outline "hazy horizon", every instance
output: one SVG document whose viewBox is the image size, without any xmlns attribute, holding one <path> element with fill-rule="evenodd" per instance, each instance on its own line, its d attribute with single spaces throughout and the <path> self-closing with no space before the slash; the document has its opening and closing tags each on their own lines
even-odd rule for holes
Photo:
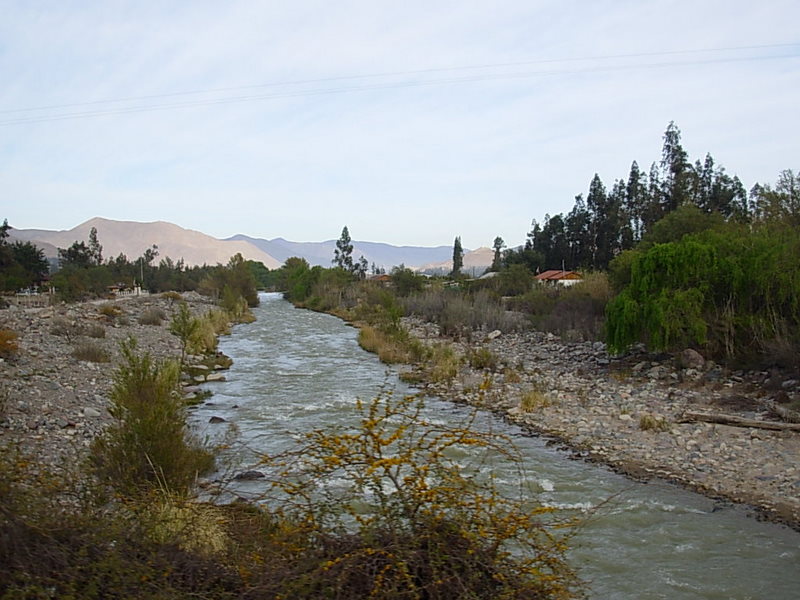
<svg viewBox="0 0 800 600">
<path fill-rule="evenodd" d="M 577 194 L 585 194 L 595 172 L 607 186 L 627 176 L 633 159 L 646 171 L 660 157 L 663 132 L 672 120 L 681 129 L 684 148 L 693 162 L 709 154 L 748 189 L 755 183 L 774 183 L 782 169 L 797 168 L 800 45 L 796 30 L 800 4 L 779 0 L 768 3 L 675 0 L 640 3 L 611 0 L 433 4 L 414 1 L 402 4 L 302 1 L 290 5 L 242 0 L 161 5 L 118 0 L 70 5 L 9 2 L 0 25 L 0 131 L 0 181 L 6 202 L 1 215 L 15 228 L 69 229 L 97 215 L 116 220 L 172 222 L 223 239 L 238 234 L 265 239 L 332 240 L 348 225 L 353 238 L 427 247 L 450 244 L 459 235 L 465 247 L 490 246 L 497 235 L 511 246 L 523 243 L 532 219 L 569 211 Z"/>
</svg>

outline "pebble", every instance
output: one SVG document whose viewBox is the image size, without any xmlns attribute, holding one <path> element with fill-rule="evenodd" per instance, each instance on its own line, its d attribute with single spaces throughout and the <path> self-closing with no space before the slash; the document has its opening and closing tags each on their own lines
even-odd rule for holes
<svg viewBox="0 0 800 600">
<path fill-rule="evenodd" d="M 781 505 L 780 515 L 770 517 L 788 522 L 800 529 L 800 502 L 796 466 L 800 450 L 800 433 L 770 431 L 704 423 L 686 424 L 678 422 L 685 409 L 736 413 L 724 404 L 732 396 L 751 398 L 753 407 L 771 395 L 754 382 L 765 381 L 765 373 L 728 372 L 709 360 L 698 369 L 699 361 L 689 369 L 680 368 L 668 358 L 630 360 L 645 353 L 641 350 L 621 359 L 602 354 L 595 342 L 565 342 L 551 334 L 528 332 L 505 334 L 483 344 L 498 357 L 499 363 L 513 367 L 523 384 L 507 385 L 503 373 L 493 375 L 492 386 L 481 395 L 481 405 L 507 412 L 511 418 L 537 432 L 558 438 L 580 455 L 581 449 L 589 448 L 593 456 L 623 471 L 635 466 L 634 472 L 649 472 L 707 494 L 764 508 Z M 453 384 L 427 385 L 427 392 L 459 402 L 478 403 L 474 396 L 463 393 L 466 381 L 483 380 L 483 375 L 464 366 Z M 519 410 L 521 395 L 533 385 L 557 401 L 529 412 Z M 413 318 L 403 318 L 410 331 L 426 343 L 441 343 L 436 326 Z M 640 430 L 638 416 L 647 414 L 664 421 L 668 431 Z M 462 341 L 448 340 L 460 354 L 466 354 L 469 345 Z M 796 381 L 786 387 L 794 389 Z"/>
</svg>

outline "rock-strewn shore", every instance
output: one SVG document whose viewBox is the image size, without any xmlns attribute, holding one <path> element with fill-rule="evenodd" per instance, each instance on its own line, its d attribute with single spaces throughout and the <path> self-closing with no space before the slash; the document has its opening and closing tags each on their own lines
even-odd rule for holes
<svg viewBox="0 0 800 600">
<path fill-rule="evenodd" d="M 686 410 L 723 412 L 758 419 L 772 419 L 763 400 L 777 396 L 784 401 L 800 397 L 800 381 L 767 373 L 732 373 L 695 355 L 686 358 L 697 362 L 680 369 L 673 360 L 639 353 L 618 360 L 609 357 L 602 343 L 564 343 L 553 335 L 531 332 L 499 335 L 471 345 L 487 347 L 505 367 L 490 375 L 464 366 L 453 384 L 428 384 L 429 392 L 456 401 L 479 405 L 501 413 L 525 427 L 557 440 L 580 456 L 609 465 L 636 478 L 660 478 L 671 480 L 709 496 L 758 507 L 760 516 L 800 528 L 800 431 L 777 431 L 703 423 L 679 423 Z M 410 332 L 427 343 L 441 342 L 436 325 L 406 318 Z M 521 408 L 523 394 L 537 389 L 538 405 Z M 469 344 L 456 343 L 465 354 Z"/>
<path fill-rule="evenodd" d="M 158 358 L 175 358 L 180 356 L 180 341 L 168 331 L 169 319 L 175 309 L 174 302 L 159 296 L 141 296 L 108 302 L 103 301 L 30 309 L 12 307 L 0 311 L 0 328 L 17 332 L 19 349 L 16 359 L 0 361 L 0 445 L 17 448 L 28 458 L 30 470 L 77 470 L 83 460 L 92 441 L 112 420 L 108 410 L 113 375 L 120 358 L 119 343 L 132 336 L 137 340 L 138 347 Z M 71 354 L 80 344 L 91 344 L 108 353 L 109 362 L 80 361 Z M 139 320 L 145 311 L 161 310 L 168 317 L 159 325 L 140 324 Z M 196 294 L 184 294 L 193 312 L 207 311 L 210 307 L 206 299 Z M 103 307 L 114 305 L 120 314 L 103 314 Z"/>
<path fill-rule="evenodd" d="M 788 523 L 800 530 L 800 432 L 783 432 L 700 423 L 678 423 L 685 410 L 703 409 L 769 419 L 762 399 L 782 394 L 783 400 L 800 397 L 800 382 L 763 373 L 730 373 L 710 362 L 677 369 L 672 363 L 641 354 L 621 360 L 609 358 L 602 343 L 565 343 L 550 335 L 530 332 L 503 335 L 474 344 L 486 346 L 508 368 L 489 374 L 464 367 L 453 384 L 429 384 L 431 393 L 459 402 L 473 403 L 502 413 L 515 422 L 564 443 L 578 455 L 608 464 L 634 477 L 669 479 L 708 495 L 758 507 L 767 518 Z M 141 348 L 158 357 L 175 357 L 180 353 L 178 339 L 168 333 L 168 318 L 160 325 L 141 325 L 138 318 L 149 309 L 161 309 L 169 316 L 175 308 L 168 299 L 152 296 L 115 301 L 122 313 L 110 319 L 101 313 L 102 302 L 33 309 L 10 308 L 0 311 L 0 329 L 10 329 L 20 335 L 18 358 L 0 361 L 0 445 L 16 446 L 32 459 L 30 469 L 72 469 L 81 463 L 92 440 L 110 421 L 108 396 L 119 355 L 119 342 L 133 335 Z M 106 350 L 112 359 L 108 363 L 84 362 L 71 356 L 75 346 L 89 339 Z M 428 343 L 441 341 L 436 325 L 405 319 L 412 333 Z M 523 395 L 535 388 L 545 400 L 525 411 L 520 407 Z M 73 333 L 93 325 L 104 328 L 105 337 L 94 339 Z M 211 308 L 203 298 L 193 294 L 185 296 L 195 313 Z M 642 429 L 642 418 L 663 427 Z"/>
</svg>

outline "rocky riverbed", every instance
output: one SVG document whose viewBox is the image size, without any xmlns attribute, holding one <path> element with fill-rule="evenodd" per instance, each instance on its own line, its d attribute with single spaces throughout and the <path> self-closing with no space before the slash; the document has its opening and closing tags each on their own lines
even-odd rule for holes
<svg viewBox="0 0 800 600">
<path fill-rule="evenodd" d="M 788 403 L 800 397 L 800 381 L 785 374 L 732 372 L 690 354 L 679 367 L 672 358 L 635 353 L 620 359 L 610 358 L 601 343 L 566 343 L 551 335 L 528 332 L 487 336 L 473 343 L 453 342 L 465 355 L 470 348 L 485 347 L 499 360 L 494 372 L 463 367 L 453 383 L 429 384 L 429 392 L 459 402 L 467 402 L 493 410 L 571 449 L 577 457 L 603 462 L 637 478 L 657 477 L 671 480 L 711 496 L 758 507 L 762 516 L 800 528 L 800 432 L 679 422 L 686 411 L 699 409 L 769 420 L 766 399 Z M 30 470 L 72 470 L 81 464 L 92 441 L 111 420 L 108 400 L 121 341 L 133 335 L 141 348 L 158 357 L 176 357 L 180 351 L 179 342 L 166 328 L 176 305 L 167 298 L 147 296 L 116 301 L 65 305 L 34 309 L 9 308 L 0 311 L 0 328 L 18 333 L 19 350 L 16 358 L 0 361 L 0 445 L 18 448 L 29 457 Z M 408 319 L 405 323 L 416 336 L 430 344 L 441 341 L 436 325 Z M 72 355 L 77 347 L 89 343 L 106 352 L 109 362 L 82 360 Z M 210 309 L 207 300 L 194 293 L 184 296 L 195 313 Z M 142 324 L 144 314 L 155 309 L 168 316 L 158 325 Z"/>
<path fill-rule="evenodd" d="M 800 431 L 779 431 L 697 422 L 680 422 L 687 411 L 726 413 L 757 420 L 777 420 L 767 407 L 776 401 L 783 406 L 800 398 L 800 382 L 789 373 L 755 372 L 732 372 L 689 351 L 680 357 L 650 356 L 640 350 L 621 358 L 610 358 L 602 342 L 565 343 L 555 336 L 536 332 L 502 334 L 495 332 L 472 343 L 453 342 L 465 356 L 470 349 L 487 348 L 499 362 L 494 372 L 462 366 L 454 383 L 427 384 L 428 391 L 438 396 L 489 408 L 534 431 L 549 436 L 581 458 L 602 462 L 638 479 L 659 478 L 670 480 L 712 497 L 757 507 L 759 516 L 800 528 Z M 416 337 L 428 343 L 441 342 L 436 325 L 406 318 L 406 325 Z"/>
<path fill-rule="evenodd" d="M 18 449 L 26 458 L 32 474 L 45 469 L 51 472 L 74 472 L 78 470 L 92 441 L 113 419 L 108 411 L 113 375 L 120 358 L 120 342 L 131 337 L 136 338 L 138 347 L 158 358 L 176 358 L 180 356 L 180 341 L 168 331 L 169 319 L 176 309 L 175 301 L 155 295 L 39 308 L 12 307 L 0 310 L 0 329 L 13 331 L 19 335 L 17 355 L 0 363 L 0 446 Z M 194 313 L 205 312 L 211 308 L 208 300 L 191 292 L 183 296 Z M 153 315 L 164 315 L 159 324 L 144 324 L 154 322 Z M 79 358 L 73 354 L 82 349 L 86 353 Z"/>
</svg>

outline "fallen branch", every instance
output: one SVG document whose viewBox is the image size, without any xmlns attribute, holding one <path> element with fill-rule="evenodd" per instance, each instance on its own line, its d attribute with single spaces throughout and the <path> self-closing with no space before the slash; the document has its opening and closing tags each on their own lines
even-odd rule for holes
<svg viewBox="0 0 800 600">
<path fill-rule="evenodd" d="M 800 431 L 800 423 L 783 423 L 744 418 L 738 416 L 719 413 L 707 413 L 690 411 L 686 411 L 677 421 L 681 423 L 704 422 L 734 426 L 741 427 L 747 427 L 771 430 L 784 431 Z"/>
</svg>

